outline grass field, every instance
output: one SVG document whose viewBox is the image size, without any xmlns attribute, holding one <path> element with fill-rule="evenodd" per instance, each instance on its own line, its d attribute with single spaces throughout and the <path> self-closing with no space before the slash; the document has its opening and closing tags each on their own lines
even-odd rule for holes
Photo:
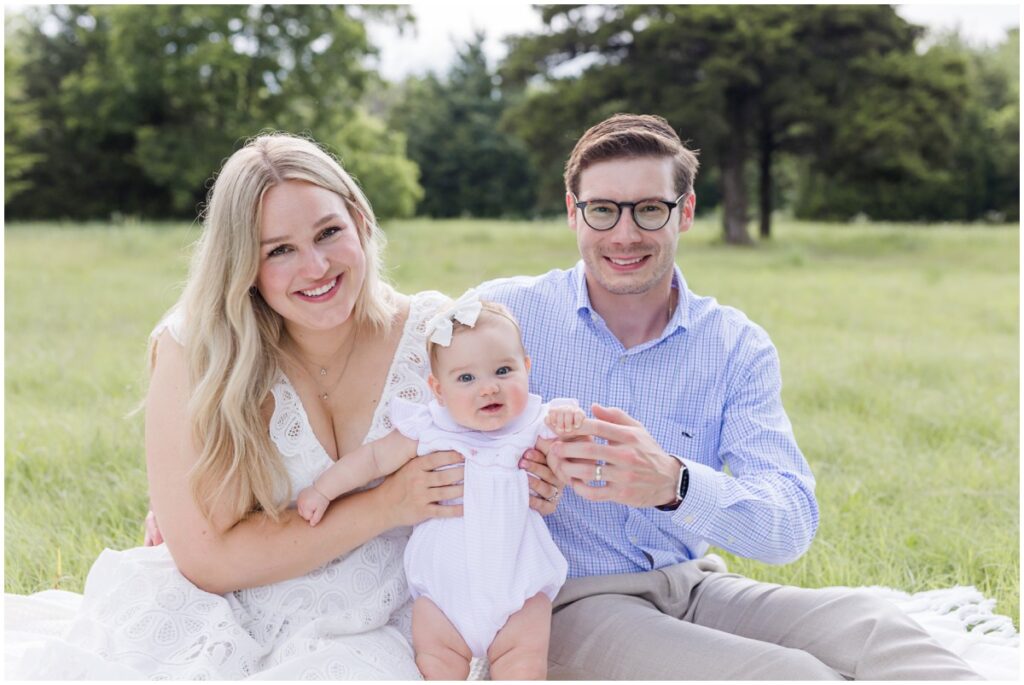
<svg viewBox="0 0 1024 685">
<path fill-rule="evenodd" d="M 679 260 L 691 289 L 743 310 L 771 333 L 782 358 L 785 402 L 800 443 L 817 478 L 822 523 L 811 551 L 796 563 L 776 567 L 725 555 L 731 569 L 758 579 L 809 586 L 877 584 L 915 591 L 960 584 L 975 585 L 1019 626 L 1019 233 L 1016 227 L 918 226 L 821 226 L 781 222 L 771 243 L 740 250 L 719 243 L 717 226 L 706 219 L 681 240 Z M 128 415 L 144 395 L 146 335 L 180 291 L 195 225 L 9 226 L 6 233 L 5 590 L 20 593 L 56 588 L 80 591 L 92 561 L 104 547 L 123 548 L 141 544 L 141 520 L 147 509 L 141 414 Z M 453 295 L 486 278 L 570 265 L 577 259 L 572 234 L 559 223 L 418 220 L 388 223 L 390 276 L 403 291 L 436 288 Z"/>
</svg>

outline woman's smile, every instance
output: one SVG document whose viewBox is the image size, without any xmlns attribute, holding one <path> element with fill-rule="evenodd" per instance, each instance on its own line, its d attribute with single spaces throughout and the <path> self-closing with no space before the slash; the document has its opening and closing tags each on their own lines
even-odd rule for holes
<svg viewBox="0 0 1024 685">
<path fill-rule="evenodd" d="M 299 290 L 294 293 L 298 298 L 311 302 L 322 302 L 331 299 L 339 290 L 344 274 L 340 274 L 321 284 L 310 289 Z"/>
</svg>

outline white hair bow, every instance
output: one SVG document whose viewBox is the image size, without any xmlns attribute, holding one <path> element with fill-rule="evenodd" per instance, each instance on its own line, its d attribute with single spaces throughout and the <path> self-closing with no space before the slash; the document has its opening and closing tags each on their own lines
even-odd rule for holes
<svg viewBox="0 0 1024 685">
<path fill-rule="evenodd" d="M 474 326 L 481 311 L 482 305 L 478 292 L 471 288 L 456 300 L 452 305 L 433 317 L 429 322 L 427 328 L 430 341 L 446 347 L 451 344 L 453 332 L 453 321 L 457 321 L 470 327 Z"/>
</svg>

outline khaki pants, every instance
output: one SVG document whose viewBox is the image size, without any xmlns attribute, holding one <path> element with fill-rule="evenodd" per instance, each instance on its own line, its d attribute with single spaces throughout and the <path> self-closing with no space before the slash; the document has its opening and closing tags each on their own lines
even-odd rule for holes
<svg viewBox="0 0 1024 685">
<path fill-rule="evenodd" d="M 554 602 L 548 677 L 553 680 L 803 680 L 938 680 L 981 679 L 958 657 L 939 645 L 915 622 L 890 602 L 856 591 L 837 589 L 806 589 L 761 583 L 727 572 L 723 562 L 714 556 L 650 572 L 569 579 Z"/>
</svg>

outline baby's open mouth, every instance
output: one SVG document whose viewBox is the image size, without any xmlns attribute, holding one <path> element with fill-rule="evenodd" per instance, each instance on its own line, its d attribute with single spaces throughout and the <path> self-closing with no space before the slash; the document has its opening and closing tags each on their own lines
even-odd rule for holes
<svg viewBox="0 0 1024 685">
<path fill-rule="evenodd" d="M 499 411 L 504 405 L 500 403 L 493 403 L 482 407 L 480 411 L 488 413 L 493 413 Z"/>
</svg>

